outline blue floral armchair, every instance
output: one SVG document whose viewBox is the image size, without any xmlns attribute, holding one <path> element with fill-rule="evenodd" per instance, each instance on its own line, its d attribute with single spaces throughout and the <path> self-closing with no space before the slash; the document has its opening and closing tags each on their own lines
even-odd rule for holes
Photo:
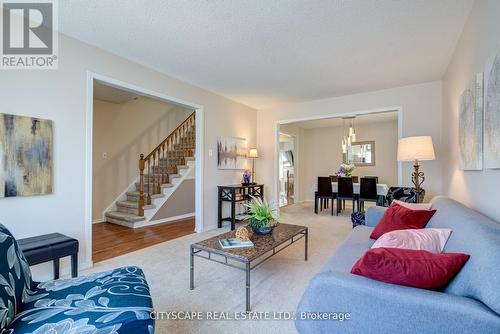
<svg viewBox="0 0 500 334">
<path fill-rule="evenodd" d="M 149 334 L 154 332 L 154 320 L 149 316 L 153 308 L 148 285 L 142 270 L 137 267 L 126 267 L 70 279 L 62 279 L 38 283 L 32 280 L 30 268 L 15 239 L 5 226 L 0 225 L 0 333 L 5 334 L 29 333 L 40 334 L 44 333 L 99 334 L 133 333 Z"/>
</svg>

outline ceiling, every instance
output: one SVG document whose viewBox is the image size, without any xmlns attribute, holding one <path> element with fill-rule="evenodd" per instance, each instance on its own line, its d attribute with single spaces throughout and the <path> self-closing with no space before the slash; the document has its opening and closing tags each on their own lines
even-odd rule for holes
<svg viewBox="0 0 500 334">
<path fill-rule="evenodd" d="M 95 99 L 116 104 L 120 104 L 128 102 L 135 99 L 139 98 L 139 95 L 128 91 L 116 88 L 103 84 L 98 81 L 94 81 L 94 89 L 93 94 Z"/>
<path fill-rule="evenodd" d="M 370 124 L 385 122 L 397 122 L 398 116 L 397 110 L 393 112 L 375 113 L 371 114 L 361 115 L 356 116 L 354 120 L 355 125 Z M 344 125 L 344 121 L 347 126 L 348 122 L 349 121 L 345 121 L 341 118 L 329 118 L 323 119 L 297 122 L 293 123 L 293 124 L 306 129 L 310 129 L 332 127 L 339 127 Z"/>
<path fill-rule="evenodd" d="M 264 108 L 278 104 L 361 92 L 441 79 L 445 71 L 474 0 L 291 0 L 213 1 L 197 0 L 172 0 L 124 1 L 102 0 L 66 0 L 59 2 L 59 18 L 61 32 L 179 79 L 217 93 L 255 108 Z"/>
</svg>

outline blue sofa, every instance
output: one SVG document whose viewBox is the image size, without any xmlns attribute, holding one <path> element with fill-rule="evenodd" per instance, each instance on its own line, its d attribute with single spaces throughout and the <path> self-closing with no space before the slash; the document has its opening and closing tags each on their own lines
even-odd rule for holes
<svg viewBox="0 0 500 334">
<path fill-rule="evenodd" d="M 435 197 L 432 202 L 437 211 L 426 227 L 451 228 L 453 231 L 445 247 L 445 252 L 460 252 L 470 254 L 470 258 L 463 268 L 442 292 L 433 291 L 385 283 L 350 274 L 352 266 L 374 242 L 369 236 L 387 208 L 371 207 L 367 211 L 366 226 L 357 226 L 336 251 L 323 268 L 310 282 L 298 306 L 295 325 L 299 333 L 471 333 L 496 334 L 500 333 L 500 224 L 446 197 Z M 318 312 L 345 312 L 350 314 L 350 320 L 305 320 L 305 316 L 309 316 Z"/>
<path fill-rule="evenodd" d="M 127 333 L 149 334 L 154 332 L 154 322 L 149 314 L 153 309 L 148 285 L 141 269 L 134 267 L 125 267 L 70 279 L 62 279 L 38 283 L 32 280 L 30 268 L 15 239 L 5 226 L 0 225 L 0 333 L 16 334 L 21 333 L 43 334 L 48 333 L 93 333 L 106 334 Z"/>
</svg>

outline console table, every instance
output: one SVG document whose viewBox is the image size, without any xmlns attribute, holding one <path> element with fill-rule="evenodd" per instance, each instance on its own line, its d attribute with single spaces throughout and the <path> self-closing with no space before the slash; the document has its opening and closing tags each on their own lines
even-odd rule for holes
<svg viewBox="0 0 500 334">
<path fill-rule="evenodd" d="M 71 273 L 72 277 L 78 277 L 78 254 L 79 244 L 78 240 L 58 233 L 52 233 L 44 235 L 21 239 L 17 240 L 19 246 L 26 258 L 29 265 L 34 265 L 51 261 L 53 261 L 54 275 L 54 279 L 58 279 L 59 277 L 60 258 L 68 256 L 71 256 Z"/>
<path fill-rule="evenodd" d="M 257 197 L 264 198 L 264 184 L 257 184 L 243 185 L 238 185 L 218 186 L 218 227 L 221 228 L 223 220 L 229 220 L 231 223 L 231 230 L 235 229 L 236 216 L 235 212 L 236 208 L 236 203 L 241 202 L 245 202 L 251 200 L 251 196 Z M 223 218 L 222 215 L 222 210 L 223 202 L 230 202 L 231 206 L 231 216 Z"/>
</svg>

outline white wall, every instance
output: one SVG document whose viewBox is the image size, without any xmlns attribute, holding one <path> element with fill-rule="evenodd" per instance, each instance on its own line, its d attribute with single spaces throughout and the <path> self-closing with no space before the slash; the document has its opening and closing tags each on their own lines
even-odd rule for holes
<svg viewBox="0 0 500 334">
<path fill-rule="evenodd" d="M 460 171 L 459 166 L 458 125 L 459 103 L 459 98 L 475 73 L 485 71 L 485 61 L 500 51 L 500 0 L 476 0 L 443 81 L 443 167 L 443 185 L 444 193 L 476 209 L 500 222 L 500 210 L 498 190 L 500 183 L 500 170 L 468 171 Z"/>
<path fill-rule="evenodd" d="M 54 195 L 0 199 L 0 221 L 13 231 L 15 237 L 20 238 L 54 232 L 60 232 L 76 238 L 80 241 L 80 259 L 82 267 L 89 266 L 90 255 L 87 251 L 88 241 L 85 232 L 86 225 L 85 216 L 85 186 L 87 181 L 85 176 L 86 156 L 86 137 L 87 71 L 91 71 L 147 89 L 203 106 L 205 114 L 204 121 L 204 211 L 203 228 L 208 229 L 216 227 L 217 212 L 216 185 L 239 182 L 241 175 L 240 171 L 221 171 L 217 169 L 216 154 L 209 158 L 208 149 L 216 150 L 216 139 L 218 135 L 234 136 L 247 138 L 249 146 L 256 144 L 256 112 L 252 109 L 210 92 L 172 78 L 71 38 L 61 35 L 59 41 L 59 70 L 17 70 L 2 71 L 0 75 L 0 96 L 1 112 L 50 119 L 54 121 Z M 47 264 L 35 269 L 35 279 L 42 279 L 50 276 L 52 265 Z M 63 263 L 67 271 L 67 262 Z"/>
<path fill-rule="evenodd" d="M 329 115 L 339 115 L 377 109 L 401 108 L 401 128 L 403 137 L 419 135 L 432 135 L 437 157 L 436 161 L 422 161 L 422 168 L 426 175 L 424 186 L 429 197 L 442 193 L 441 123 L 442 109 L 441 101 L 442 97 L 441 81 L 433 82 L 395 88 L 378 91 L 324 99 L 284 105 L 264 110 L 258 111 L 257 131 L 258 145 L 261 155 L 257 162 L 260 177 L 267 187 L 267 194 L 276 199 L 277 181 L 275 175 L 275 166 L 277 166 L 276 147 L 276 130 L 277 122 L 287 120 L 293 121 L 309 117 L 319 117 Z M 411 186 L 412 163 L 403 163 L 403 185 Z M 301 145 L 299 140 L 299 151 Z"/>
<path fill-rule="evenodd" d="M 312 189 L 317 180 L 317 176 L 326 176 L 334 174 L 342 162 L 342 154 L 341 143 L 343 135 L 343 127 L 323 127 L 325 128 L 304 129 L 301 138 L 301 146 L 303 154 L 302 159 L 300 162 L 301 168 L 299 172 L 301 183 L 300 187 L 301 191 L 300 198 L 303 200 L 313 200 L 314 194 Z M 360 176 L 371 175 L 375 175 L 379 176 L 379 182 L 388 184 L 389 186 L 398 184 L 397 144 L 398 138 L 398 125 L 396 120 L 388 122 L 376 122 L 372 124 L 360 124 L 356 125 L 357 141 L 375 141 L 375 166 L 356 167 L 353 175 Z"/>
<path fill-rule="evenodd" d="M 98 220 L 103 218 L 103 211 L 133 182 L 137 179 L 139 173 L 138 162 L 140 153 L 148 154 L 180 124 L 191 114 L 193 110 L 145 97 L 123 103 L 112 103 L 94 99 L 93 136 L 93 171 L 92 220 Z"/>
</svg>

